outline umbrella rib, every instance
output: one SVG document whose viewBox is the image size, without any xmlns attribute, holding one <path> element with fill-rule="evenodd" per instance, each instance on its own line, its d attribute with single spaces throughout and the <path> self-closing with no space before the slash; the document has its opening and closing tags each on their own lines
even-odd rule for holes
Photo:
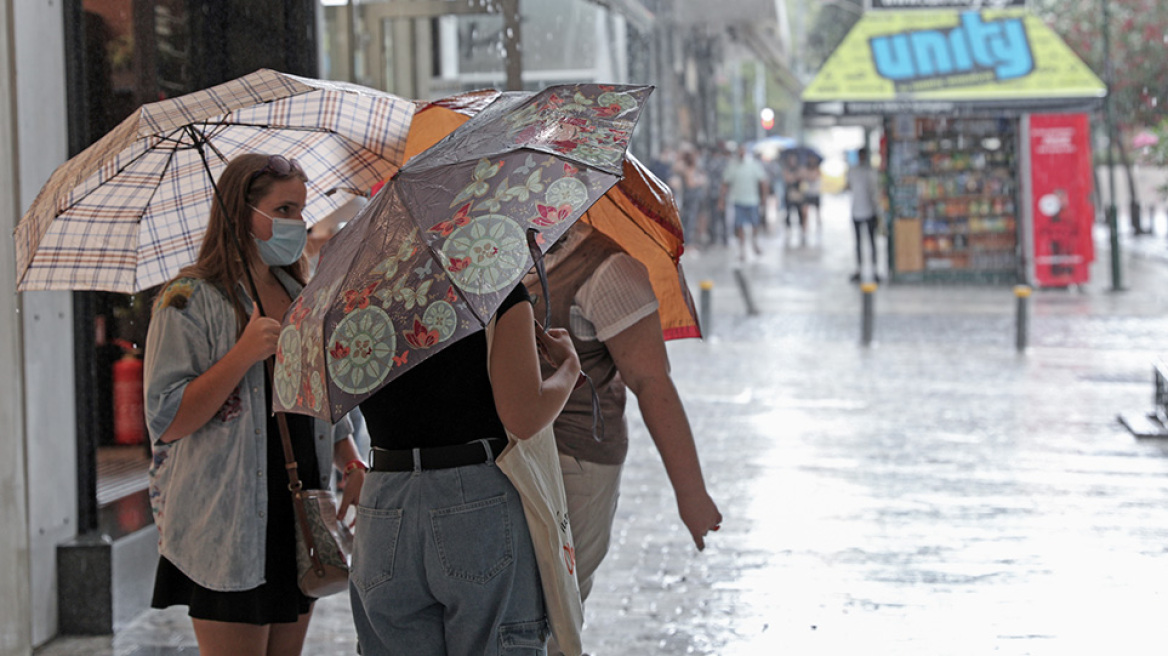
<svg viewBox="0 0 1168 656">
<path fill-rule="evenodd" d="M 221 121 L 216 122 L 204 122 L 201 124 L 205 126 L 228 127 L 246 127 L 267 130 L 318 132 L 330 133 L 335 131 L 328 128 L 316 126 L 273 125 L 254 123 Z"/>
<path fill-rule="evenodd" d="M 163 148 L 158 148 L 156 145 L 146 149 L 139 155 L 130 160 L 115 171 L 113 175 L 107 178 L 83 195 L 77 198 L 67 206 L 59 210 L 56 214 L 58 216 L 72 209 L 87 198 L 124 172 L 132 165 L 144 157 Z M 162 142 L 172 143 L 180 147 L 183 142 L 179 139 L 174 139 L 172 135 L 183 130 L 179 128 L 169 134 L 161 136 L 154 135 Z M 163 168 L 162 174 L 158 176 L 160 180 L 169 167 L 173 155 L 179 148 L 170 148 L 172 155 L 167 160 L 167 166 Z"/>
</svg>

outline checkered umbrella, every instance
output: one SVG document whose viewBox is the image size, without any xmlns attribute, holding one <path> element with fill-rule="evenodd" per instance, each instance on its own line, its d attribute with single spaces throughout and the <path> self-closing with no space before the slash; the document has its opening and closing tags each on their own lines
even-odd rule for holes
<svg viewBox="0 0 1168 656">
<path fill-rule="evenodd" d="M 56 169 L 15 229 L 19 291 L 61 289 L 135 292 L 163 283 L 196 259 L 214 196 L 212 182 L 235 155 L 257 152 L 294 157 L 307 174 L 309 193 L 304 215 L 309 225 L 327 216 L 351 197 L 330 191 L 363 190 L 395 173 L 402 163 L 406 136 L 416 104 L 411 101 L 365 87 L 303 78 L 263 69 L 244 77 L 187 95 L 142 106 L 111 132 Z"/>
<path fill-rule="evenodd" d="M 567 85 L 549 88 L 533 96 L 504 94 L 437 144 L 411 159 L 354 219 L 324 247 L 316 274 L 287 313 L 278 345 L 274 378 L 274 409 L 336 420 L 407 370 L 460 339 L 482 329 L 536 259 L 619 180 L 629 140 L 651 86 Z"/>
</svg>

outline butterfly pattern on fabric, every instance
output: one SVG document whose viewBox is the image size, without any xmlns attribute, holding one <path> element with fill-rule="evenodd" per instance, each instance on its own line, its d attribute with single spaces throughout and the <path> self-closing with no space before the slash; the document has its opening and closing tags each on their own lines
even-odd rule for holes
<svg viewBox="0 0 1168 656">
<path fill-rule="evenodd" d="M 530 267 L 527 231 L 533 228 L 535 242 L 545 249 L 615 182 L 640 102 L 649 92 L 642 87 L 635 97 L 617 88 L 580 84 L 562 93 L 540 94 L 524 107 L 495 120 L 496 139 L 503 148 L 490 155 L 451 159 L 411 175 L 407 165 L 330 244 L 331 262 L 346 262 L 324 269 L 324 281 L 314 281 L 290 312 L 278 347 L 283 363 L 277 367 L 279 403 L 295 410 L 330 415 L 334 420 L 393 376 L 426 360 L 428 353 L 481 328 Z M 529 139 L 534 147 L 506 148 L 506 144 L 520 144 Z"/>
</svg>

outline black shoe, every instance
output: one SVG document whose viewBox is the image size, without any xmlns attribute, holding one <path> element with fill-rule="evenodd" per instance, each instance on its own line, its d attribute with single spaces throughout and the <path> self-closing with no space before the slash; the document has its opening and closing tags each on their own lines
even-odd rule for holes
<svg viewBox="0 0 1168 656">
<path fill-rule="evenodd" d="M 850 282 L 856 283 L 860 282 L 861 278 L 861 274 L 859 272 L 852 274 L 849 279 Z"/>
<path fill-rule="evenodd" d="M 881 283 L 882 281 L 882 277 L 877 274 L 877 275 L 874 276 L 874 279 L 876 283 Z"/>
</svg>

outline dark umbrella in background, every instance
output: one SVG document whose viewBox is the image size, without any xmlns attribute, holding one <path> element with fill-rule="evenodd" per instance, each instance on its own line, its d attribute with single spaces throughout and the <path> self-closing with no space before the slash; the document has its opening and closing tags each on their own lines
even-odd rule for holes
<svg viewBox="0 0 1168 656">
<path fill-rule="evenodd" d="M 800 164 L 814 163 L 815 161 L 822 162 L 824 159 L 823 155 L 817 150 L 811 147 L 803 145 L 793 147 L 782 150 L 782 155 L 787 156 L 792 153 L 796 155 Z"/>
</svg>

